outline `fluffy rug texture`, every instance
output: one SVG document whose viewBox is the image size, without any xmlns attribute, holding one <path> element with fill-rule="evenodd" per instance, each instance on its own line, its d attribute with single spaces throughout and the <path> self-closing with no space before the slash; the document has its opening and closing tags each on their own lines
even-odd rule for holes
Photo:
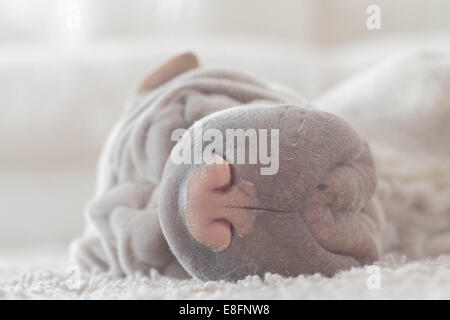
<svg viewBox="0 0 450 320">
<path fill-rule="evenodd" d="M 8 263 L 0 262 L 0 299 L 7 299 L 450 299 L 450 255 L 444 255 L 434 259 L 405 263 L 405 258 L 399 255 L 387 255 L 377 265 L 379 269 L 373 267 L 357 268 L 342 272 L 331 278 L 326 278 L 319 275 L 301 276 L 294 278 L 284 278 L 278 275 L 268 274 L 262 279 L 258 277 L 249 277 L 236 283 L 224 282 L 204 282 L 197 280 L 179 280 L 159 275 L 156 271 L 151 271 L 149 275 L 139 275 L 123 278 L 115 278 L 102 273 L 79 273 L 75 267 L 67 264 L 64 248 L 42 248 L 38 250 L 28 250 L 17 253 L 2 252 L 2 256 L 7 258 Z"/>
</svg>

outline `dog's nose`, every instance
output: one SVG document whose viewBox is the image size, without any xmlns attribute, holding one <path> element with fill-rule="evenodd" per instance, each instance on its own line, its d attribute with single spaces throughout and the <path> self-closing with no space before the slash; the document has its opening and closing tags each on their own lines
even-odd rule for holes
<svg viewBox="0 0 450 320">
<path fill-rule="evenodd" d="M 232 239 L 234 229 L 240 237 L 251 231 L 254 223 L 254 214 L 250 209 L 255 195 L 254 188 L 252 184 L 244 182 L 234 185 L 232 183 L 230 166 L 222 157 L 215 155 L 213 164 L 206 164 L 195 170 L 187 183 L 185 202 L 183 206 L 185 215 L 186 225 L 193 238 L 210 248 L 216 252 L 222 251 L 229 247 Z"/>
</svg>

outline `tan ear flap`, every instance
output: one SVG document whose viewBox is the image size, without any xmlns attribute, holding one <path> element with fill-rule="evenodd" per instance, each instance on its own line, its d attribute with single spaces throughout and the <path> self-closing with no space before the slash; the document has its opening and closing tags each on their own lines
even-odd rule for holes
<svg viewBox="0 0 450 320">
<path fill-rule="evenodd" d="M 138 93 L 144 93 L 152 90 L 156 88 L 180 74 L 189 70 L 199 67 L 199 64 L 197 58 L 194 54 L 188 52 L 176 56 L 172 58 L 168 61 L 162 65 L 152 73 L 144 80 L 138 90 Z"/>
</svg>

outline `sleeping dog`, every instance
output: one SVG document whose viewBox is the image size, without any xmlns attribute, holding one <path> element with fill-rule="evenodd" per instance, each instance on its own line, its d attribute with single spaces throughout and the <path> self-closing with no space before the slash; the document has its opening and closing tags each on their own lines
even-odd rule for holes
<svg viewBox="0 0 450 320">
<path fill-rule="evenodd" d="M 373 263 L 379 259 L 384 249 L 392 250 L 393 236 L 398 230 L 387 229 L 382 199 L 387 199 L 385 194 L 379 195 L 377 191 L 377 172 L 369 145 L 354 128 L 357 121 L 346 122 L 343 106 L 352 90 L 344 86 L 316 103 L 324 109 L 313 108 L 306 100 L 289 89 L 262 81 L 241 71 L 201 68 L 194 54 L 187 53 L 172 58 L 143 81 L 136 96 L 128 104 L 105 144 L 99 163 L 96 193 L 86 209 L 87 227 L 83 235 L 73 242 L 72 255 L 80 265 L 89 270 L 97 268 L 118 275 L 146 272 L 153 267 L 165 275 L 180 277 L 194 276 L 206 280 L 238 280 L 250 275 L 263 275 L 268 272 L 289 276 L 319 273 L 330 276 L 341 270 Z M 333 99 L 339 107 L 333 114 Z"/>
</svg>

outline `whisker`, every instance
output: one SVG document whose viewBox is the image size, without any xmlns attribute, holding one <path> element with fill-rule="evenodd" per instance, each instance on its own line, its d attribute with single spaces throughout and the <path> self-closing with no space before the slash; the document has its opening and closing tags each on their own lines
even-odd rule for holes
<svg viewBox="0 0 450 320">
<path fill-rule="evenodd" d="M 243 206 L 235 206 L 232 205 L 228 206 L 224 206 L 227 208 L 233 208 L 249 210 L 258 210 L 271 212 L 286 213 L 293 213 L 296 211 L 294 210 L 288 210 L 274 209 L 261 207 Z"/>
<path fill-rule="evenodd" d="M 253 263 L 251 262 L 247 262 L 249 263 L 245 263 L 239 266 L 232 269 L 232 270 L 225 273 L 220 276 L 221 279 L 242 268 L 247 267 Z"/>
</svg>

